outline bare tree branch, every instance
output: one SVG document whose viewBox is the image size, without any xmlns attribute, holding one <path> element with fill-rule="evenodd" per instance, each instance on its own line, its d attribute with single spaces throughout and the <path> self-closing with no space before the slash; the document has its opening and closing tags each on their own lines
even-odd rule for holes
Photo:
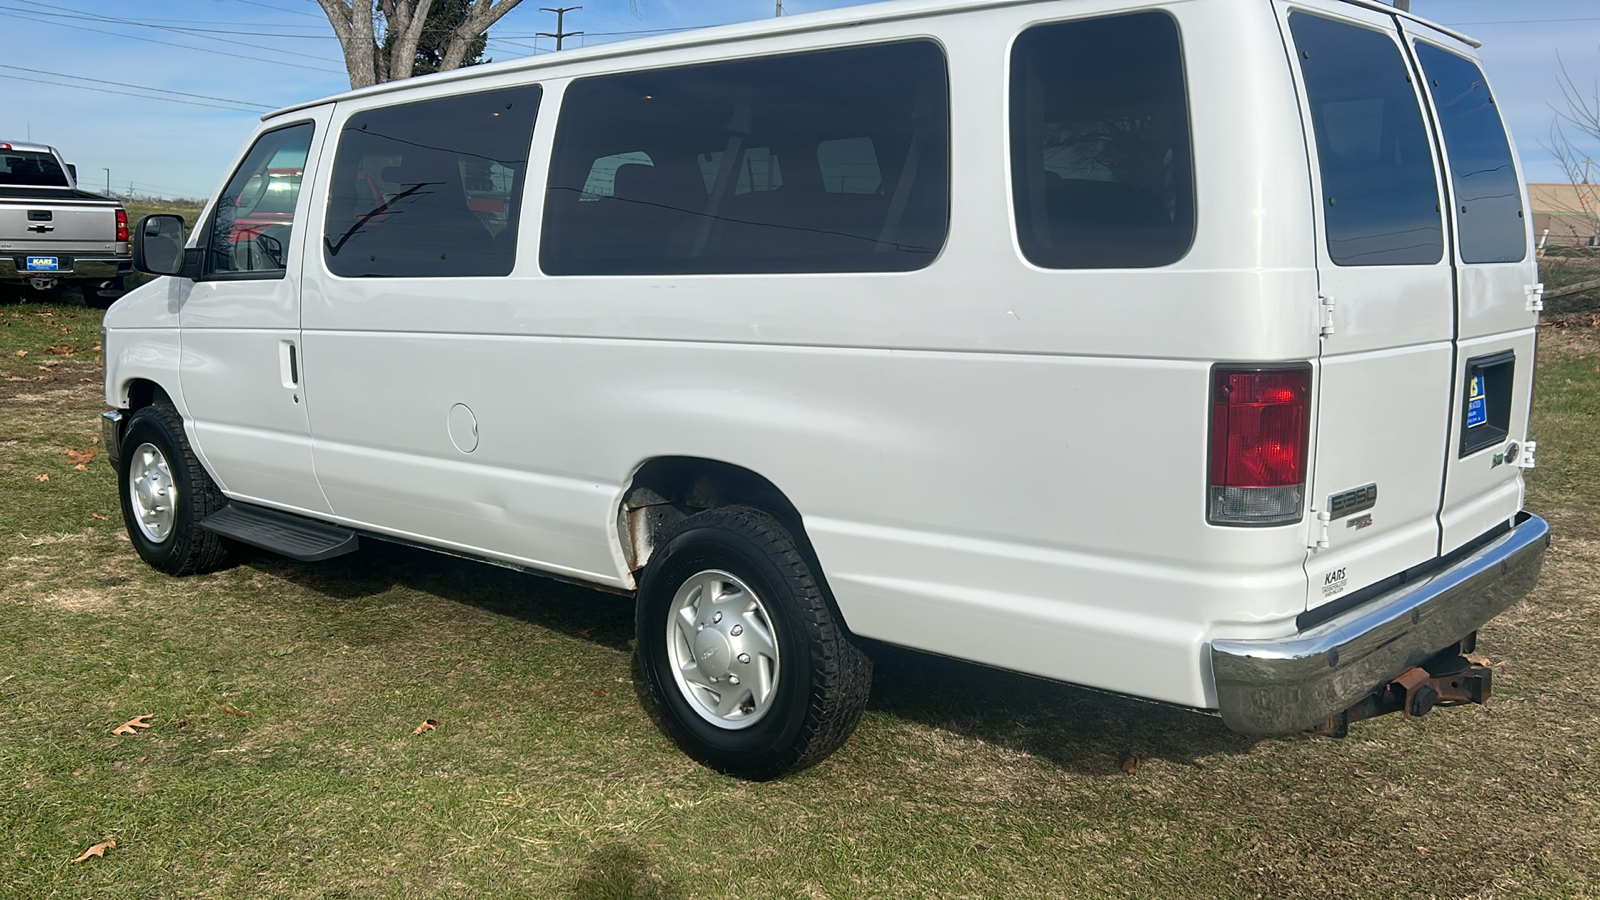
<svg viewBox="0 0 1600 900">
<path fill-rule="evenodd" d="M 462 25 L 456 29 L 439 66 L 439 71 L 447 71 L 460 67 L 472 42 L 519 4 L 522 0 L 474 0 Z"/>
</svg>

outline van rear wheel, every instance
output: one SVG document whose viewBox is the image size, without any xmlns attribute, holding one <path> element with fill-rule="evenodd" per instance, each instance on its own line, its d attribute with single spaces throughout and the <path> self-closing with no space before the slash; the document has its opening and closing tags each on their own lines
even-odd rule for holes
<svg viewBox="0 0 1600 900">
<path fill-rule="evenodd" d="M 641 669 L 668 732 L 686 753 L 721 772 L 758 780 L 774 778 L 815 764 L 839 747 L 855 729 L 870 691 L 871 661 L 845 633 L 827 601 L 818 577 L 786 527 L 771 515 L 752 507 L 732 506 L 709 510 L 689 517 L 663 542 L 649 563 L 639 592 L 637 632 Z"/>
</svg>

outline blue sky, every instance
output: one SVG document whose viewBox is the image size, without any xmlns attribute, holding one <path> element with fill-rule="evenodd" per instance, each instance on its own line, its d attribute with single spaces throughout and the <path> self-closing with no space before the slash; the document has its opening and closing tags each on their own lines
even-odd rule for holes
<svg viewBox="0 0 1600 900">
<path fill-rule="evenodd" d="M 213 192 L 262 111 L 339 92 L 349 86 L 336 39 L 315 0 L 0 0 L 0 139 L 33 139 L 58 146 L 86 184 L 104 187 L 108 168 L 114 189 L 161 196 L 201 197 Z M 1509 120 L 1529 181 L 1563 180 L 1550 155 L 1543 148 L 1559 97 L 1557 54 L 1578 82 L 1591 90 L 1600 82 L 1600 5 L 1591 0 L 1413 0 L 1414 12 L 1482 39 L 1485 68 Z M 574 43 L 624 39 L 620 34 L 728 23 L 772 16 L 775 0 L 640 0 L 636 15 L 625 0 L 592 0 L 567 17 L 567 28 L 589 33 Z M 534 33 L 554 30 L 554 16 L 538 9 L 546 0 L 526 0 L 491 31 L 489 55 L 497 61 L 552 50 L 553 42 Z M 788 15 L 853 4 L 846 0 L 784 0 Z M 149 89 L 171 92 L 156 100 Z"/>
</svg>

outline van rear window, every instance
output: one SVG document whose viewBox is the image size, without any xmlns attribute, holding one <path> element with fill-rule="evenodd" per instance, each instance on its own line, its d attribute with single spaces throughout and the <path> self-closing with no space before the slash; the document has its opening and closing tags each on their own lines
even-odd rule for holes
<svg viewBox="0 0 1600 900">
<path fill-rule="evenodd" d="M 922 40 L 577 79 L 564 93 L 545 204 L 540 260 L 543 271 L 556 275 L 910 271 L 930 264 L 944 243 L 949 214 L 948 87 L 944 56 L 937 44 Z"/>
<path fill-rule="evenodd" d="M 542 93 L 538 84 L 436 99 L 364 111 L 352 115 L 342 129 L 331 176 L 323 253 L 330 273 L 349 277 L 505 276 L 515 263 L 518 216 L 534 120 Z"/>
<path fill-rule="evenodd" d="M 1443 231 L 1438 184 L 1422 111 L 1398 43 L 1383 32 L 1296 11 L 1289 18 L 1312 119 L 1320 173 L 1327 251 L 1334 264 L 1344 266 L 1421 265 L 1438 263 L 1443 257 Z"/>
<path fill-rule="evenodd" d="M 1461 260 L 1468 263 L 1516 262 L 1526 258 L 1527 226 L 1523 213 L 1520 187 L 1509 144 L 1497 107 L 1480 69 L 1470 60 L 1419 40 L 1415 44 L 1439 120 L 1449 160 L 1449 170 L 1459 216 L 1457 228 Z"/>
<path fill-rule="evenodd" d="M 1013 48 L 1011 66 L 1011 166 L 1017 231 L 1022 253 L 1033 264 L 1050 268 L 1156 267 L 1174 262 L 1186 254 L 1194 236 L 1195 218 L 1189 118 L 1179 36 L 1175 21 L 1166 13 L 1151 12 L 1038 26 L 1021 33 Z"/>
</svg>

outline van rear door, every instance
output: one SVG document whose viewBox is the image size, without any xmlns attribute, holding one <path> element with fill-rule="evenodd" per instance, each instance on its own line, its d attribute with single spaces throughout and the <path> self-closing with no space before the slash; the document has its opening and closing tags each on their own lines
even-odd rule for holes
<svg viewBox="0 0 1600 900">
<path fill-rule="evenodd" d="M 1360 592 L 1439 555 L 1439 511 L 1450 429 L 1454 327 L 1453 276 L 1447 241 L 1439 163 L 1422 96 L 1394 16 L 1346 3 L 1277 3 L 1283 35 L 1295 63 L 1317 218 L 1319 321 L 1307 325 L 1321 330 L 1308 519 L 1307 609 L 1352 603 Z"/>
<path fill-rule="evenodd" d="M 1514 152 L 1495 101 L 1471 47 L 1456 38 L 1417 22 L 1401 21 L 1422 78 L 1446 162 L 1446 188 L 1455 256 L 1456 335 L 1455 382 L 1441 516 L 1441 552 L 1450 553 L 1509 521 L 1523 506 L 1521 467 L 1529 462 L 1525 445 L 1531 396 L 1537 318 L 1536 267 L 1530 253 L 1531 231 L 1526 194 Z"/>
</svg>

